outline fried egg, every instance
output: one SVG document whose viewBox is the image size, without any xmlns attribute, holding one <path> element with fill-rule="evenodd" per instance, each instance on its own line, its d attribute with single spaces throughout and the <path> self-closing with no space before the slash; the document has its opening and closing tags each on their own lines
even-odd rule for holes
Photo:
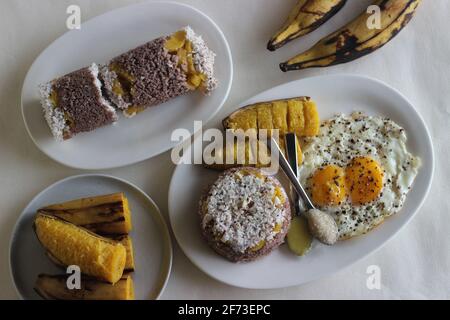
<svg viewBox="0 0 450 320">
<path fill-rule="evenodd" d="M 399 211 L 402 207 L 420 167 L 420 159 L 408 152 L 406 145 L 407 137 L 404 129 L 388 118 L 367 116 L 362 113 L 354 113 L 350 115 L 338 115 L 322 123 L 318 136 L 305 139 L 303 148 L 304 160 L 299 172 L 301 181 L 313 202 L 317 207 L 333 215 L 339 227 L 339 238 L 343 240 L 366 233 L 376 226 L 383 222 L 385 218 Z"/>
</svg>

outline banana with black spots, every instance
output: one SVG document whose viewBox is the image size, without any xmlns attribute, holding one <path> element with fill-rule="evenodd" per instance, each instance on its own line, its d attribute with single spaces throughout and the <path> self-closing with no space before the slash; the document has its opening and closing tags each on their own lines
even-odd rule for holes
<svg viewBox="0 0 450 320">
<path fill-rule="evenodd" d="M 281 29 L 272 37 L 267 46 L 268 50 L 273 51 L 281 47 L 287 43 L 311 32 L 318 28 L 336 14 L 345 4 L 347 0 L 298 0 L 297 4 L 292 10 L 287 20 Z"/>
<path fill-rule="evenodd" d="M 412 18 L 422 0 L 378 0 L 374 4 L 379 6 L 381 11 L 381 28 L 372 29 L 368 27 L 368 20 L 372 14 L 365 12 L 348 24 L 320 41 L 310 49 L 279 65 L 283 72 L 304 69 L 314 67 L 325 67 L 349 62 L 371 53 L 383 46 L 395 37 L 408 23 Z"/>
</svg>

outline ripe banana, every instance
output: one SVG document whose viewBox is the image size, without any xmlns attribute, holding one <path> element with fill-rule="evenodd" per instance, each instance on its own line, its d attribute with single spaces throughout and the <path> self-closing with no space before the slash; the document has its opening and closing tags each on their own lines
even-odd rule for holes
<svg viewBox="0 0 450 320">
<path fill-rule="evenodd" d="M 314 67 L 324 67 L 349 62 L 371 53 L 383 46 L 396 36 L 408 23 L 411 19 L 422 0 L 378 0 L 374 4 L 379 6 L 381 15 L 380 20 L 380 28 L 369 28 L 368 21 L 371 17 L 370 13 L 365 12 L 347 25 L 323 39 L 310 49 L 291 59 L 279 65 L 283 72 L 304 69 Z"/>
<path fill-rule="evenodd" d="M 292 10 L 285 24 L 269 42 L 267 47 L 269 51 L 274 51 L 292 40 L 307 34 L 313 31 L 319 27 L 333 16 L 343 7 L 347 0 L 298 0 L 297 4 Z"/>
</svg>

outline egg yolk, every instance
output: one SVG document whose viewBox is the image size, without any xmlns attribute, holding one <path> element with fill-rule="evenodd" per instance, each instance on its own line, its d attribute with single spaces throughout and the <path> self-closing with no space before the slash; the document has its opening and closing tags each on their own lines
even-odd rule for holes
<svg viewBox="0 0 450 320">
<path fill-rule="evenodd" d="M 383 170 L 377 161 L 369 157 L 357 157 L 352 160 L 346 169 L 345 176 L 345 181 L 352 203 L 359 205 L 368 203 L 376 199 L 380 195 L 383 185 Z"/>
<path fill-rule="evenodd" d="M 311 187 L 312 200 L 316 205 L 323 206 L 327 205 L 332 206 L 340 205 L 344 200 L 346 196 L 345 183 L 345 179 L 344 170 L 337 166 L 333 165 L 329 165 L 320 169 L 316 171 L 312 177 L 312 189 Z"/>
</svg>

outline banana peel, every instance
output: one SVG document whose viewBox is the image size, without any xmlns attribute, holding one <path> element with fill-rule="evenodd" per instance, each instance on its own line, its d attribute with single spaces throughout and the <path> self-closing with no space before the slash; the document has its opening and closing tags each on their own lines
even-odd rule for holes
<svg viewBox="0 0 450 320">
<path fill-rule="evenodd" d="M 299 0 L 291 12 L 282 28 L 272 37 L 267 46 L 268 50 L 274 51 L 289 42 L 295 39 L 310 33 L 318 28 L 336 14 L 345 4 L 347 0 Z"/>
<path fill-rule="evenodd" d="M 349 62 L 369 54 L 382 47 L 396 36 L 409 22 L 412 18 L 422 0 L 378 0 L 373 4 L 379 6 L 381 11 L 381 28 L 370 29 L 367 22 L 371 15 L 370 13 L 364 12 L 354 20 L 342 28 L 319 41 L 319 42 L 310 49 L 285 62 L 280 64 L 281 71 L 287 71 L 298 70 L 315 67 L 325 67 Z"/>
</svg>

